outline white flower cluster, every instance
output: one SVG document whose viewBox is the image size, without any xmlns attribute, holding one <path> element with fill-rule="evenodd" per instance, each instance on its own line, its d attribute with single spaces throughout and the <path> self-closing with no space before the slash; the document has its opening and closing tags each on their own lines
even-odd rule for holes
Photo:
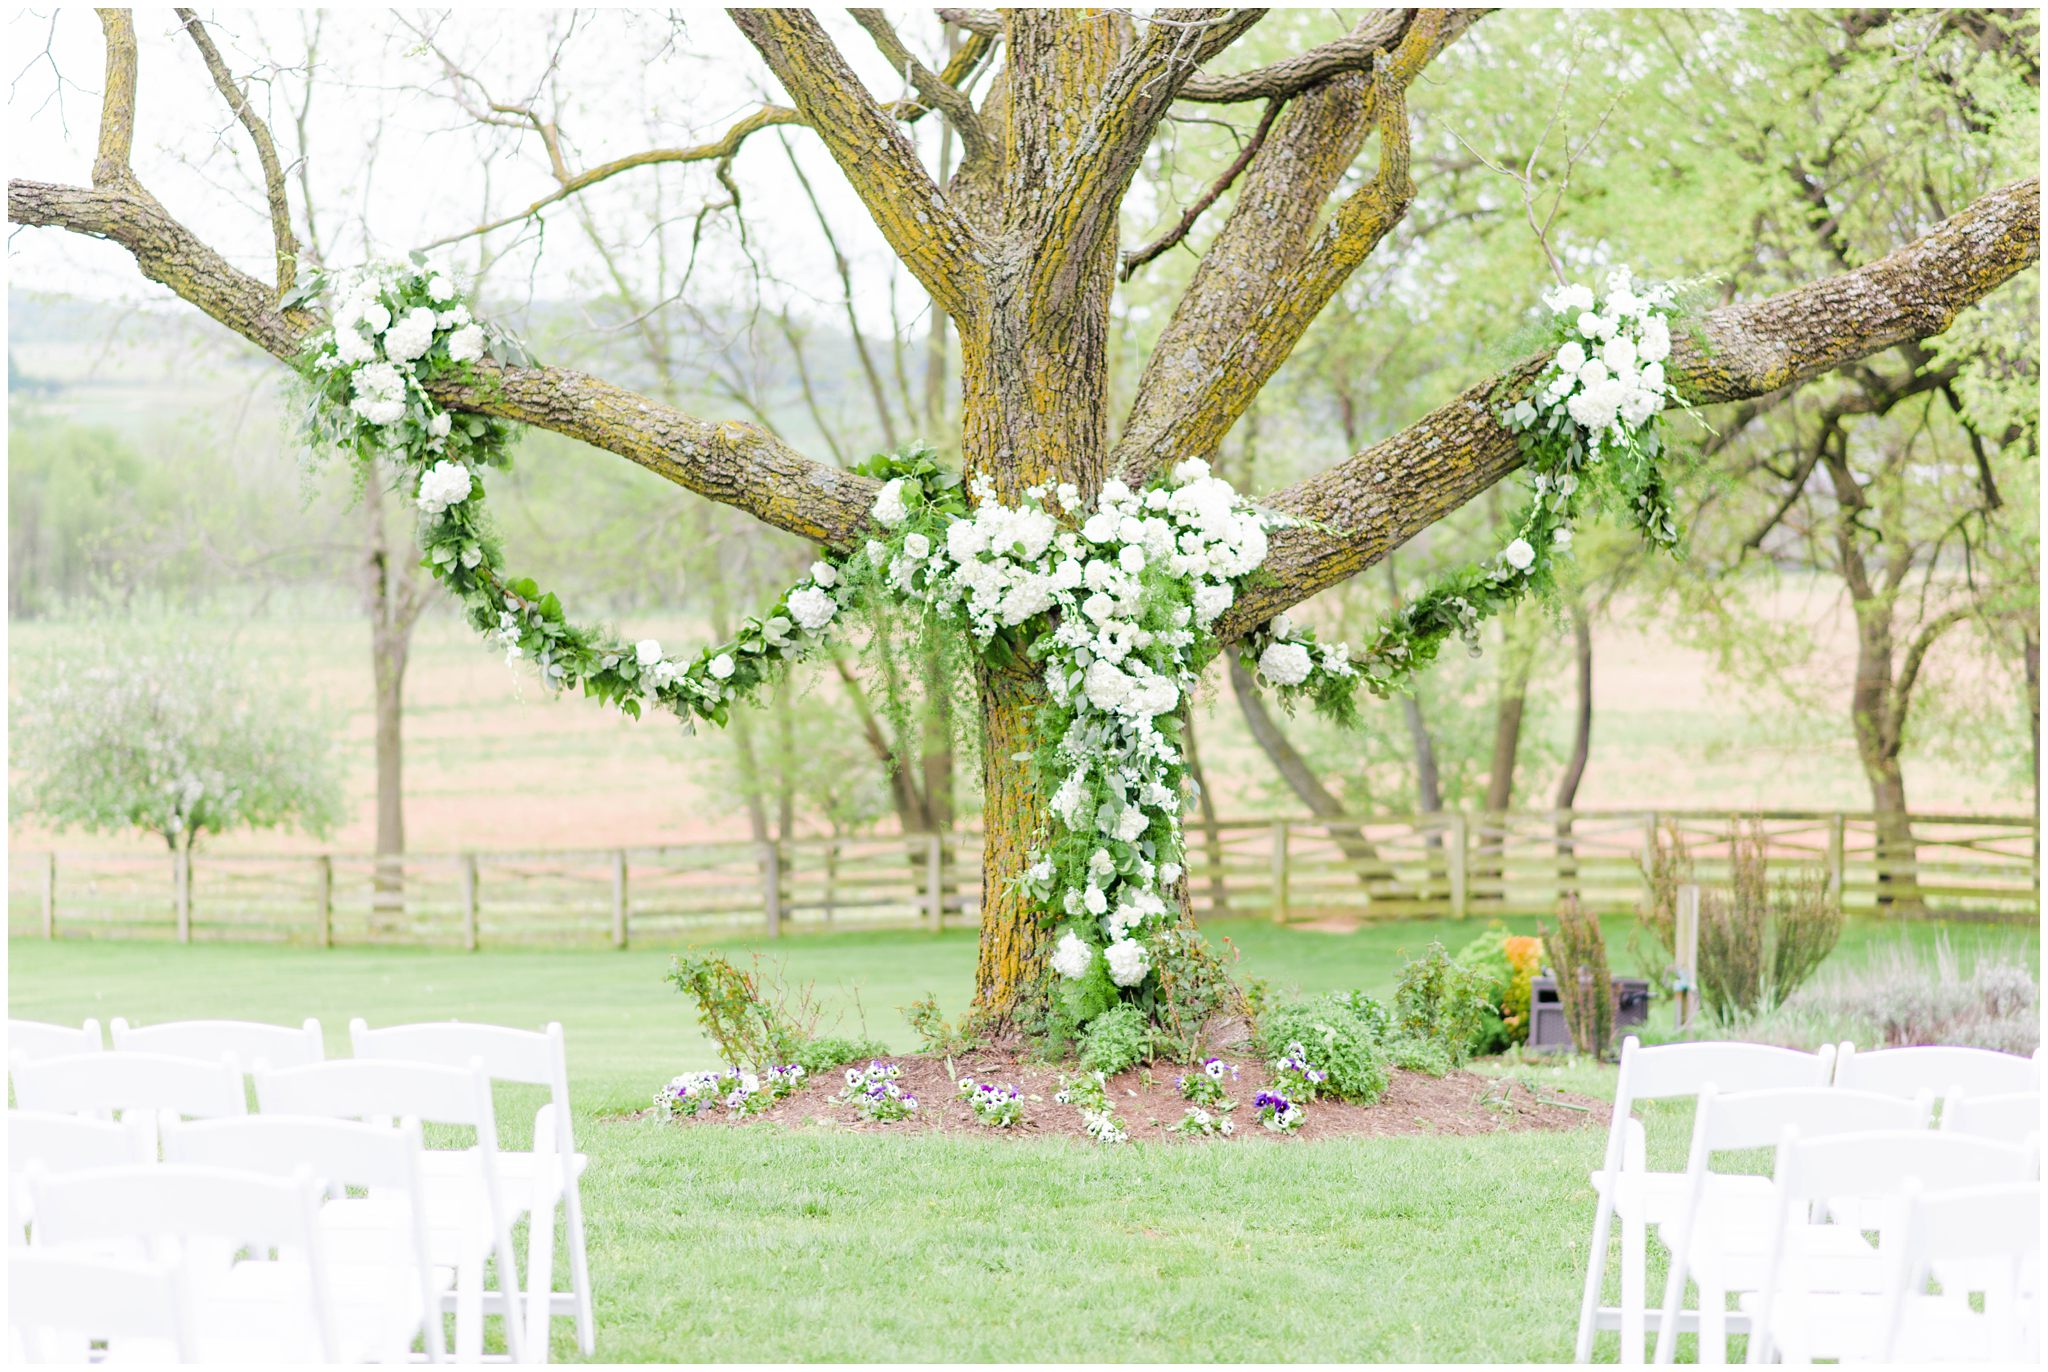
<svg viewBox="0 0 2048 1372">
<path fill-rule="evenodd" d="M 351 372 L 351 410 L 370 423 L 381 426 L 397 425 L 407 417 L 407 392 L 418 388 L 413 365 L 428 355 L 439 337 L 445 336 L 447 357 L 453 362 L 474 362 L 484 355 L 485 335 L 465 306 L 457 302 L 440 311 L 420 304 L 400 312 L 391 307 L 405 289 L 424 279 L 426 295 L 437 303 L 453 301 L 457 291 L 445 276 L 409 267 L 383 267 L 362 271 L 334 303 L 332 331 L 316 340 L 317 366 Z M 446 437 L 445 425 L 436 437 Z"/>
<path fill-rule="evenodd" d="M 1071 484 L 1029 488 L 1024 505 L 1005 506 L 986 482 L 977 483 L 973 513 L 949 523 L 942 540 L 912 531 L 895 548 L 877 539 L 867 551 L 890 585 L 946 617 L 962 619 L 979 643 L 1050 612 L 1058 622 L 1039 649 L 1050 700 L 1073 713 L 1057 749 L 1064 771 L 1050 805 L 1065 830 L 1093 841 L 1084 873 L 1055 874 L 1049 860 L 1040 860 L 1026 879 L 1068 916 L 1090 920 L 1101 937 L 1108 975 L 1119 987 L 1140 985 L 1152 969 L 1144 934 L 1171 919 L 1165 889 L 1179 877 L 1182 754 L 1156 721 L 1177 711 L 1196 680 L 1195 650 L 1200 634 L 1235 601 L 1239 583 L 1265 562 L 1269 521 L 1198 459 L 1176 465 L 1167 485 L 1139 493 L 1117 479 L 1105 483 L 1091 511 Z M 1070 931 L 1056 948 L 1053 966 L 1069 979 L 1087 974 L 1099 945 Z M 890 481 L 879 493 L 872 512 L 883 527 L 898 528 L 911 517 L 900 482 Z M 1053 511 L 1082 519 L 1078 529 L 1062 528 Z"/>
<path fill-rule="evenodd" d="M 1591 289 L 1579 283 L 1547 292 L 1543 302 L 1564 321 L 1566 338 L 1533 396 L 1518 403 L 1509 413 L 1516 427 L 1526 428 L 1562 417 L 1583 433 L 1590 457 L 1596 461 L 1603 449 L 1627 449 L 1637 432 L 1665 409 L 1670 394 L 1664 366 L 1672 347 L 1669 318 L 1676 302 L 1668 284 L 1639 284 L 1625 266 L 1608 275 L 1605 301 L 1597 301 Z"/>
<path fill-rule="evenodd" d="M 1084 1131 L 1089 1137 L 1103 1144 L 1119 1144 L 1129 1141 L 1128 1129 L 1116 1113 L 1108 1092 L 1106 1073 L 1096 1070 L 1091 1073 L 1063 1083 L 1054 1098 L 1057 1103 L 1073 1105 L 1081 1117 Z"/>
</svg>

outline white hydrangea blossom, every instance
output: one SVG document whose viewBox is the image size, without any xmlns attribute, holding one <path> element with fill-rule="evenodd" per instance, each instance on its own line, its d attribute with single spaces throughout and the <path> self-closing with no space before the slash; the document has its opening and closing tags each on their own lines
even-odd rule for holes
<svg viewBox="0 0 2048 1372">
<path fill-rule="evenodd" d="M 1086 974 L 1095 956 L 1094 949 L 1086 942 L 1070 932 L 1064 935 L 1056 947 L 1051 959 L 1051 965 L 1058 974 L 1069 980 L 1079 979 Z"/>
<path fill-rule="evenodd" d="M 1307 681 L 1313 667 L 1307 647 L 1299 643 L 1276 641 L 1264 650 L 1259 659 L 1259 671 L 1275 685 L 1288 686 L 1297 685 Z"/>
<path fill-rule="evenodd" d="M 460 463 L 443 460 L 436 463 L 422 475 L 417 498 L 418 508 L 428 516 L 439 516 L 449 508 L 468 499 L 473 489 L 472 473 Z"/>
<path fill-rule="evenodd" d="M 1150 969 L 1150 955 L 1145 945 L 1131 938 L 1122 938 L 1110 944 L 1105 953 L 1111 979 L 1115 984 L 1125 987 L 1135 986 L 1142 982 Z"/>
<path fill-rule="evenodd" d="M 806 631 L 815 632 L 830 624 L 839 609 L 837 602 L 823 590 L 815 586 L 804 586 L 792 592 L 787 599 L 788 608 L 796 623 Z"/>
</svg>

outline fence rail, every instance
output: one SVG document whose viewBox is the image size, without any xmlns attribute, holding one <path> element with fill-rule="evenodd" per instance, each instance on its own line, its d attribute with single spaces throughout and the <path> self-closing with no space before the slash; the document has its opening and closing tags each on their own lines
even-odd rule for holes
<svg viewBox="0 0 2048 1372">
<path fill-rule="evenodd" d="M 11 853 L 8 924 L 11 936 L 254 941 L 331 945 L 406 944 L 476 949 L 482 945 L 675 943 L 703 933 L 971 925 L 979 920 L 980 834 L 968 832 L 721 842 L 634 848 L 411 855 L 151 855 L 48 851 Z M 1188 827 L 1187 881 L 1195 912 L 1296 921 L 1547 913 L 1567 891 L 1602 912 L 1635 909 L 1647 889 L 1642 860 L 1660 827 L 1683 835 L 1702 883 L 1727 880 L 1732 820 L 1756 820 L 1773 865 L 1806 864 L 1823 870 L 1851 912 L 1906 912 L 1890 900 L 1910 877 L 1927 914 L 1980 918 L 2039 919 L 2039 825 L 2031 818 L 1915 815 L 1912 851 L 1884 850 L 1870 814 L 1680 810 L 1232 820 Z"/>
</svg>

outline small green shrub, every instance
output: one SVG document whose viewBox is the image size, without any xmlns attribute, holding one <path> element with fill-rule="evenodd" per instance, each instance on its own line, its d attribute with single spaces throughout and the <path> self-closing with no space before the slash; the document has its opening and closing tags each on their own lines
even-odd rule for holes
<svg viewBox="0 0 2048 1372">
<path fill-rule="evenodd" d="M 884 1045 L 872 1040 L 834 1036 L 820 1036 L 805 1039 L 795 1047 L 790 1060 L 804 1067 L 808 1079 L 849 1063 L 880 1058 L 887 1051 Z"/>
<path fill-rule="evenodd" d="M 1302 1044 L 1312 1065 L 1328 1074 L 1323 1094 L 1368 1105 L 1384 1093 L 1388 1080 L 1389 1057 L 1383 1038 L 1387 1014 L 1377 1001 L 1356 992 L 1339 995 L 1325 995 L 1268 1006 L 1258 1021 L 1256 1045 L 1267 1060 L 1279 1059 L 1290 1043 Z"/>
<path fill-rule="evenodd" d="M 935 996 L 929 995 L 902 1009 L 906 1022 L 919 1037 L 923 1052 L 930 1056 L 953 1056 L 980 1045 L 981 1039 L 971 1030 L 968 1017 L 964 1016 L 957 1022 L 949 1021 L 940 1010 Z"/>
<path fill-rule="evenodd" d="M 1453 960 L 1440 942 L 1432 942 L 1422 955 L 1405 965 L 1396 991 L 1393 1013 L 1392 1057 L 1400 1066 L 1441 1076 L 1467 1061 L 1485 1023 L 1486 987 L 1477 973 Z"/>
<path fill-rule="evenodd" d="M 1080 1063 L 1085 1070 L 1112 1076 L 1150 1056 L 1153 1048 L 1153 1033 L 1145 1015 L 1137 1006 L 1127 1003 L 1118 1005 L 1091 1019 L 1081 1034 Z"/>
<path fill-rule="evenodd" d="M 1470 1049 L 1472 1057 L 1505 1051 L 1513 1043 L 1502 1008 L 1510 996 L 1515 977 L 1515 970 L 1507 952 L 1508 930 L 1497 921 L 1455 955 L 1458 964 L 1470 970 L 1481 982 L 1485 999 L 1480 1025 Z"/>
<path fill-rule="evenodd" d="M 883 1046 L 867 1040 L 817 1035 L 815 1031 L 818 1015 L 808 985 L 790 991 L 776 977 L 760 975 L 757 956 L 755 971 L 744 971 L 719 954 L 676 955 L 667 979 L 696 1003 L 700 1025 L 728 1066 L 762 1072 L 793 1063 L 803 1066 L 809 1076 L 848 1062 L 882 1055 Z"/>
<path fill-rule="evenodd" d="M 1604 1059 L 1613 1034 L 1614 993 L 1601 925 L 1597 916 L 1582 906 L 1576 897 L 1568 896 L 1557 905 L 1557 930 L 1543 934 L 1545 947 L 1550 953 L 1561 1007 L 1577 1051 Z"/>
</svg>

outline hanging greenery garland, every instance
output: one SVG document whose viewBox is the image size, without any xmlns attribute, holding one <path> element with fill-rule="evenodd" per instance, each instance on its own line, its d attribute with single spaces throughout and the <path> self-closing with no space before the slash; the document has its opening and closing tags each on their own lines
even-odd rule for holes
<svg viewBox="0 0 2048 1372">
<path fill-rule="evenodd" d="M 1184 853 L 1181 817 L 1189 781 L 1182 743 L 1183 704 L 1221 645 L 1212 628 L 1265 564 L 1270 534 L 1292 521 L 1252 505 L 1198 459 L 1179 463 L 1159 485 L 1140 491 L 1112 479 L 1090 501 L 1074 485 L 1034 486 L 1008 506 L 985 481 L 969 491 L 924 448 L 877 457 L 859 470 L 883 482 L 872 509 L 876 535 L 847 557 L 823 557 L 763 615 L 747 618 L 736 637 L 687 659 L 568 620 L 557 597 L 506 571 L 484 507 L 484 472 L 508 465 L 512 424 L 445 409 L 431 393 L 437 381 L 488 384 L 478 361 L 529 362 L 517 341 L 476 321 L 450 281 L 417 259 L 308 285 L 333 297 L 333 326 L 310 341 L 299 368 L 313 388 L 312 429 L 368 465 L 385 461 L 417 504 L 426 567 L 465 603 L 471 623 L 557 690 L 578 689 L 637 718 L 650 699 L 684 719 L 726 723 L 730 707 L 822 647 L 848 615 L 877 595 L 914 605 L 935 624 L 963 632 L 994 668 L 1029 667 L 1044 683 L 1031 754 L 1053 818 L 1019 884 L 1059 928 L 1052 959 L 1076 1021 L 1151 990 L 1153 944 L 1174 926 Z M 1404 687 L 1452 635 L 1475 645 L 1482 621 L 1532 593 L 1549 593 L 1582 513 L 1619 508 L 1654 546 L 1677 548 L 1659 420 L 1673 398 L 1664 371 L 1675 299 L 1667 286 L 1639 286 L 1625 269 L 1610 276 L 1604 300 L 1582 285 L 1548 292 L 1555 352 L 1530 394 L 1504 401 L 1500 418 L 1519 438 L 1532 495 L 1507 544 L 1490 562 L 1453 573 L 1404 606 L 1358 654 L 1278 615 L 1240 641 L 1242 660 L 1270 687 L 1344 722 L 1355 721 L 1358 688 L 1383 696 Z"/>
</svg>

